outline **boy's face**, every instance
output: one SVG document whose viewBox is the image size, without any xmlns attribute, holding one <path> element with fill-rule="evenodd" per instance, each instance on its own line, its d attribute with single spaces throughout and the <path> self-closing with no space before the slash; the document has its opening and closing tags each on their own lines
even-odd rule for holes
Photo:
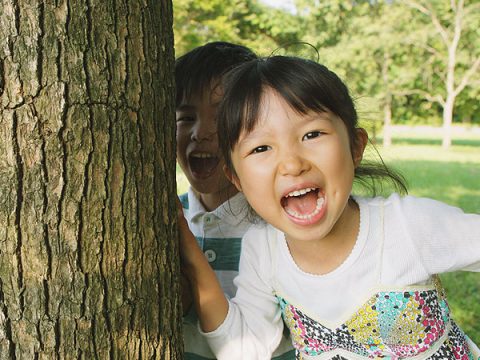
<svg viewBox="0 0 480 360">
<path fill-rule="evenodd" d="M 221 90 L 217 87 L 212 87 L 212 91 L 205 91 L 200 94 L 196 94 L 189 99 L 184 99 L 180 105 L 176 108 L 177 140 L 177 159 L 192 188 L 202 197 L 202 195 L 210 195 L 223 197 L 227 188 L 235 189 L 225 176 L 223 169 L 224 162 L 219 149 L 215 119 L 217 106 L 221 98 L 222 94 Z"/>
</svg>

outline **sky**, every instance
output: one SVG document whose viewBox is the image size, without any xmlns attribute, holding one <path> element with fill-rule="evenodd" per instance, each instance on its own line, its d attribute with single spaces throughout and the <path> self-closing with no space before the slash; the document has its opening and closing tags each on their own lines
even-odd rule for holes
<svg viewBox="0 0 480 360">
<path fill-rule="evenodd" d="M 294 2 L 293 0 L 259 0 L 262 2 L 268 5 L 275 7 L 283 8 L 288 10 L 292 10 L 293 11 L 295 9 Z"/>
</svg>

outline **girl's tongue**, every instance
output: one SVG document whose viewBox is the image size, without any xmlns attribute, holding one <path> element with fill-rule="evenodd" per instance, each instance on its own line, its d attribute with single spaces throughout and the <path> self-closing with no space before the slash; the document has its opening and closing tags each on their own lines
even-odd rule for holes
<svg viewBox="0 0 480 360">
<path fill-rule="evenodd" d="M 293 195 L 288 195 L 282 199 L 282 205 L 286 212 L 291 216 L 301 219 L 305 219 L 313 216 L 317 214 L 321 209 L 323 205 L 324 198 L 319 195 L 318 189 L 309 189 L 308 192 L 304 193 L 305 190 L 297 192 Z"/>
</svg>

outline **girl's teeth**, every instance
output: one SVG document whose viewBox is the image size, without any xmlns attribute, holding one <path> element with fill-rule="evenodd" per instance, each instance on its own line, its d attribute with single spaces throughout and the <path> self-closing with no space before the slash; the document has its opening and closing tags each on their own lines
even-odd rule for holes
<svg viewBox="0 0 480 360">
<path fill-rule="evenodd" d="M 315 188 L 306 188 L 304 189 L 296 190 L 291 192 L 286 195 L 286 197 L 296 196 L 300 196 L 305 194 L 311 191 L 315 190 Z"/>
<path fill-rule="evenodd" d="M 286 212 L 290 215 L 296 218 L 301 219 L 309 219 L 318 214 L 322 208 L 324 204 L 324 198 L 322 197 L 317 199 L 317 203 L 316 207 L 312 213 L 306 215 L 300 214 L 293 210 L 286 208 Z"/>
</svg>

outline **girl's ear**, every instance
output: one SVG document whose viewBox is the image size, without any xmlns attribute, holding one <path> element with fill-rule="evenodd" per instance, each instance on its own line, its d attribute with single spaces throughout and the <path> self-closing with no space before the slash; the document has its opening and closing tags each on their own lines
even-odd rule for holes
<svg viewBox="0 0 480 360">
<path fill-rule="evenodd" d="M 359 166 L 363 158 L 363 154 L 365 149 L 368 142 L 368 134 L 366 130 L 362 128 L 357 128 L 355 129 L 356 133 L 356 138 L 355 147 L 353 150 L 353 157 L 355 168 Z"/>
<path fill-rule="evenodd" d="M 225 165 L 223 165 L 223 170 L 228 180 L 233 184 L 234 184 L 238 191 L 242 191 L 239 179 L 238 178 L 234 171 L 232 171 Z"/>
</svg>

